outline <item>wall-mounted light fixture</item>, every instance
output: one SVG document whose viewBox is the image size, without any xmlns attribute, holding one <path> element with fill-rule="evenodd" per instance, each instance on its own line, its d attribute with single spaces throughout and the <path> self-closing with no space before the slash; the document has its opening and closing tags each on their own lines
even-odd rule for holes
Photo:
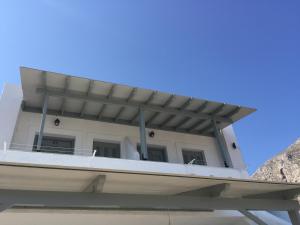
<svg viewBox="0 0 300 225">
<path fill-rule="evenodd" d="M 233 142 L 232 145 L 233 149 L 237 149 L 237 146 L 235 142 Z"/>
<path fill-rule="evenodd" d="M 149 137 L 153 138 L 155 136 L 155 132 L 151 130 L 148 134 L 149 136 Z"/>
<path fill-rule="evenodd" d="M 54 121 L 54 125 L 57 126 L 61 125 L 60 124 L 60 121 L 57 117 Z"/>
</svg>

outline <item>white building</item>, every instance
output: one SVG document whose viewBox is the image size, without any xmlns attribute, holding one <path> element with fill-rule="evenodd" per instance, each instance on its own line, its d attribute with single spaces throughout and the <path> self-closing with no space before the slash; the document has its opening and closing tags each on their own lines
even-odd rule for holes
<svg viewBox="0 0 300 225">
<path fill-rule="evenodd" d="M 299 184 L 273 183 L 250 180 L 232 125 L 236 121 L 255 111 L 250 108 L 192 98 L 98 81 L 29 68 L 21 67 L 22 87 L 11 85 L 5 85 L 0 101 L 0 207 L 0 223 L 12 225 L 43 224 L 47 225 L 54 224 L 74 225 L 125 224 L 208 225 L 291 224 L 265 211 L 287 211 L 293 225 L 300 224 L 298 210 L 300 205 L 294 199 L 300 189 Z"/>
</svg>

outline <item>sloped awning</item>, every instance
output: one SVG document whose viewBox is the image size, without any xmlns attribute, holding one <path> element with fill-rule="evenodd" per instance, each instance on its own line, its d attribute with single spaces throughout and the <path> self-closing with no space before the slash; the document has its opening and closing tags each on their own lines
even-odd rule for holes
<svg viewBox="0 0 300 225">
<path fill-rule="evenodd" d="M 21 67 L 21 77 L 24 100 L 22 110 L 41 113 L 45 94 L 49 96 L 48 103 L 48 114 L 65 116 L 115 123 L 137 126 L 138 122 L 139 109 L 142 108 L 145 114 L 145 121 L 148 128 L 187 133 L 206 135 L 211 135 L 213 132 L 212 120 L 216 121 L 221 129 L 239 120 L 255 111 L 255 109 L 251 108 L 199 99 L 140 88 L 94 80 L 30 68 Z"/>
</svg>

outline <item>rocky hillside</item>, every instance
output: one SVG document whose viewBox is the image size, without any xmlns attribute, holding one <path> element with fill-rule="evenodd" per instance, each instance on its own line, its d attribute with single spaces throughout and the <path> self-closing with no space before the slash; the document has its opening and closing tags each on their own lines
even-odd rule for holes
<svg viewBox="0 0 300 225">
<path fill-rule="evenodd" d="M 300 137 L 295 143 L 290 146 L 285 150 L 276 156 L 269 160 L 253 174 L 253 178 L 258 180 L 262 180 L 282 182 L 300 182 Z"/>
</svg>

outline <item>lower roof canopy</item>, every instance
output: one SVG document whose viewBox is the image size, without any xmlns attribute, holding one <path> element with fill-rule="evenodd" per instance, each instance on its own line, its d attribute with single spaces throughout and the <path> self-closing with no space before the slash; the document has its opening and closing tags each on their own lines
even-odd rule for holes
<svg viewBox="0 0 300 225">
<path fill-rule="evenodd" d="M 279 198 L 292 198 L 300 192 L 300 184 L 286 183 L 279 183 L 246 179 L 237 179 L 197 176 L 198 177 L 160 174 L 136 173 L 131 172 L 113 171 L 78 169 L 50 167 L 39 167 L 23 165 L 0 165 L 0 189 L 24 190 L 47 191 L 76 192 L 82 192 L 89 191 L 90 184 L 96 181 L 101 184 L 98 191 L 102 193 L 134 194 L 149 195 L 172 195 L 213 197 L 240 198 Z"/>
</svg>

